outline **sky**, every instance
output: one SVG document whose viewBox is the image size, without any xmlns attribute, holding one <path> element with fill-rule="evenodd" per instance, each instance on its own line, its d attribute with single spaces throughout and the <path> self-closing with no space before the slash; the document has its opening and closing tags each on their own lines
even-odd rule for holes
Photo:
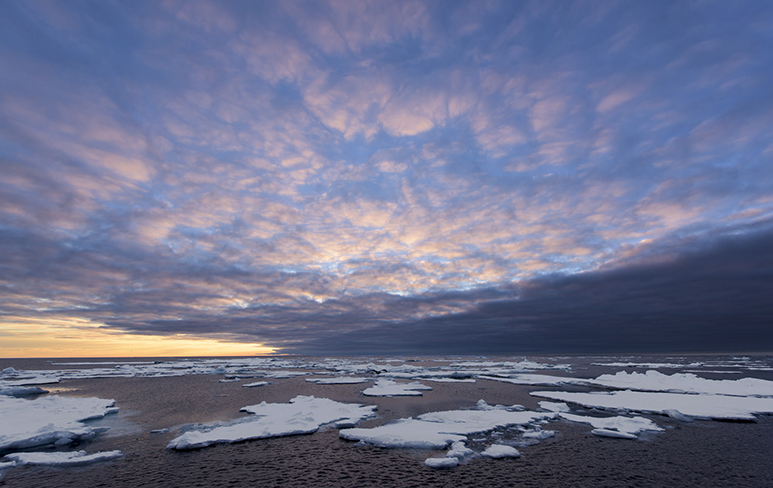
<svg viewBox="0 0 773 488">
<path fill-rule="evenodd" d="M 261 1 L 8 1 L 0 4 L 0 357 L 39 357 L 285 354 L 493 354 L 634 352 L 773 352 L 773 16 L 773 4 L 766 1 Z"/>
</svg>

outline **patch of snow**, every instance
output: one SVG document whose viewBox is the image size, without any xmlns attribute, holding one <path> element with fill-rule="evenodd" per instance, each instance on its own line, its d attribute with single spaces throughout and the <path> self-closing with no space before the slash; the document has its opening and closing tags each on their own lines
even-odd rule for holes
<svg viewBox="0 0 773 488">
<path fill-rule="evenodd" d="M 265 403 L 245 407 L 240 410 L 255 414 L 255 418 L 202 430 L 189 431 L 174 439 L 166 447 L 172 449 L 196 449 L 219 443 L 231 443 L 255 439 L 313 433 L 324 425 L 333 425 L 337 427 L 354 425 L 361 420 L 375 416 L 376 406 L 341 403 L 328 399 L 309 396 L 297 396 L 288 403 Z"/>
<path fill-rule="evenodd" d="M 118 450 L 99 452 L 92 454 L 87 454 L 85 450 L 74 452 L 44 452 L 14 453 L 4 456 L 20 466 L 27 465 L 69 466 L 81 466 L 114 459 L 122 457 L 122 452 Z"/>
<path fill-rule="evenodd" d="M 697 418 L 712 419 L 743 420 L 754 420 L 754 414 L 773 413 L 773 398 L 745 397 L 722 395 L 698 394 L 687 394 L 652 392 L 637 392 L 626 390 L 625 391 L 582 393 L 572 392 L 538 391 L 529 393 L 534 396 L 564 401 L 590 407 L 616 410 L 623 409 L 634 411 L 656 413 L 666 415 L 668 410 L 677 410 L 683 415 Z"/>
<path fill-rule="evenodd" d="M 89 438 L 106 429 L 89 427 L 81 422 L 85 420 L 100 418 L 108 414 L 117 412 L 118 408 L 114 407 L 115 401 L 95 398 L 76 398 L 60 397 L 55 395 L 29 400 L 4 396 L 0 396 L 0 450 L 22 449 L 51 444 L 65 444 L 80 439 Z"/>
<path fill-rule="evenodd" d="M 421 396 L 422 394 L 420 390 L 432 390 L 432 388 L 418 382 L 406 383 L 396 383 L 395 381 L 388 379 L 379 379 L 373 387 L 365 389 L 362 393 L 367 396 Z"/>
<path fill-rule="evenodd" d="M 520 452 L 513 447 L 499 444 L 494 444 L 489 447 L 481 453 L 482 456 L 495 458 L 520 457 Z"/>
</svg>

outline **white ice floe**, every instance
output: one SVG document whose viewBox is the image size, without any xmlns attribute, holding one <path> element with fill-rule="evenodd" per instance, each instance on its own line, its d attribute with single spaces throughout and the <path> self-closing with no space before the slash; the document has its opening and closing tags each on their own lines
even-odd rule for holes
<svg viewBox="0 0 773 488">
<path fill-rule="evenodd" d="M 553 412 L 570 412 L 570 407 L 566 403 L 560 402 L 556 402 L 540 401 L 538 404 L 540 408 Z"/>
<path fill-rule="evenodd" d="M 596 385 L 614 388 L 647 391 L 701 393 L 743 396 L 773 396 L 773 381 L 764 380 L 755 378 L 745 378 L 734 380 L 714 380 L 702 378 L 690 373 L 667 375 L 654 370 L 650 370 L 643 374 L 635 372 L 629 373 L 621 371 L 613 375 L 609 374 L 599 376 L 590 382 Z"/>
<path fill-rule="evenodd" d="M 341 403 L 328 399 L 309 396 L 297 396 L 288 403 L 265 403 L 245 407 L 240 410 L 255 414 L 255 418 L 224 425 L 219 425 L 209 429 L 188 431 L 170 442 L 166 447 L 173 449 L 196 449 L 219 443 L 231 443 L 254 439 L 314 433 L 323 425 L 333 425 L 337 427 L 351 426 L 364 419 L 373 417 L 377 406 Z"/>
<path fill-rule="evenodd" d="M 118 450 L 99 452 L 87 455 L 86 451 L 81 450 L 76 452 L 37 452 L 15 453 L 9 454 L 5 456 L 19 466 L 26 465 L 42 465 L 63 467 L 66 466 L 81 466 L 114 459 L 122 457 L 122 452 Z"/>
<path fill-rule="evenodd" d="M 5 396 L 0 396 L 0 450 L 22 449 L 49 444 L 65 445 L 79 439 L 89 438 L 106 429 L 89 427 L 81 421 L 100 418 L 108 414 L 117 412 L 118 408 L 114 407 L 115 401 L 95 398 L 74 398 L 50 396 L 29 400 Z"/>
<path fill-rule="evenodd" d="M 240 381 L 240 378 L 236 377 L 234 378 L 227 378 L 218 380 L 219 383 L 227 383 L 236 382 Z"/>
<path fill-rule="evenodd" d="M 339 434 L 344 439 L 360 441 L 380 447 L 395 448 L 414 448 L 441 449 L 455 442 L 466 440 L 466 436 L 473 433 L 490 431 L 500 427 L 516 425 L 528 425 L 543 419 L 556 418 L 554 413 L 524 411 L 513 411 L 503 408 L 490 407 L 483 402 L 487 409 L 457 410 L 425 413 L 415 418 L 400 419 L 375 428 L 358 428 L 341 430 Z"/>
<path fill-rule="evenodd" d="M 422 394 L 420 390 L 432 390 L 432 388 L 418 382 L 406 383 L 396 383 L 395 381 L 388 379 L 379 379 L 373 387 L 365 389 L 362 393 L 367 396 L 421 396 Z"/>
<path fill-rule="evenodd" d="M 588 380 L 583 379 L 536 374 L 517 374 L 507 377 L 483 376 L 479 376 L 480 379 L 485 379 L 521 385 L 546 386 L 580 385 L 588 385 Z"/>
<path fill-rule="evenodd" d="M 697 418 L 725 419 L 730 420 L 754 420 L 754 414 L 773 413 L 773 398 L 745 397 L 722 395 L 700 394 L 688 394 L 653 392 L 626 391 L 581 393 L 575 392 L 537 391 L 529 393 L 535 396 L 568 402 L 591 407 L 617 410 L 622 409 L 641 412 L 647 412 L 668 415 L 667 411 L 674 410 L 684 415 Z"/>
<path fill-rule="evenodd" d="M 256 382 L 249 383 L 247 384 L 243 384 L 242 387 L 247 387 L 247 388 L 264 386 L 270 384 L 270 382 L 264 381 L 258 381 Z"/>
<path fill-rule="evenodd" d="M 622 438 L 629 439 L 636 439 L 638 434 L 645 431 L 661 431 L 665 430 L 649 419 L 641 417 L 626 417 L 622 416 L 608 417 L 594 417 L 561 413 L 560 416 L 565 419 L 574 422 L 591 424 L 594 427 L 593 434 L 601 436 Z"/>
<path fill-rule="evenodd" d="M 424 464 L 429 467 L 438 469 L 439 468 L 451 468 L 456 467 L 459 463 L 459 459 L 455 457 L 432 457 L 425 460 Z"/>
<path fill-rule="evenodd" d="M 359 384 L 374 380 L 372 378 L 360 377 L 335 377 L 333 378 L 309 378 L 305 381 L 322 385 L 343 384 Z"/>
<path fill-rule="evenodd" d="M 489 447 L 481 453 L 482 456 L 494 458 L 519 457 L 521 455 L 519 451 L 513 447 L 505 445 L 498 444 L 494 444 Z"/>
<path fill-rule="evenodd" d="M 523 432 L 522 435 L 525 438 L 530 439 L 543 440 L 554 436 L 556 431 L 547 430 L 543 430 L 537 429 L 535 430 L 531 430 Z"/>
</svg>

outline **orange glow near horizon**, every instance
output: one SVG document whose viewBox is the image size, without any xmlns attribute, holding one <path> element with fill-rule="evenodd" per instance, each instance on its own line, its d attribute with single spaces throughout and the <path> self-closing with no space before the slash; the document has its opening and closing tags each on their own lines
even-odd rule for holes
<svg viewBox="0 0 773 488">
<path fill-rule="evenodd" d="M 167 336 L 151 335 L 139 335 L 111 332 L 96 328 L 92 325 L 86 326 L 78 320 L 68 323 L 30 324 L 23 321 L 11 323 L 0 323 L 0 358 L 77 358 L 100 357 L 161 357 L 184 356 L 248 356 L 272 354 L 276 349 L 253 343 L 242 343 L 206 338 L 197 338 L 180 334 Z"/>
</svg>

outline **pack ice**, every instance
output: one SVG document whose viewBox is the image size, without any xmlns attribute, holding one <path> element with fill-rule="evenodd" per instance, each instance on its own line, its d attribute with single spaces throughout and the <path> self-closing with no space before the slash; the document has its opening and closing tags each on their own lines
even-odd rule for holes
<svg viewBox="0 0 773 488">
<path fill-rule="evenodd" d="M 362 391 L 363 395 L 370 396 L 421 396 L 422 394 L 420 390 L 432 390 L 431 387 L 424 385 L 419 382 L 405 383 L 397 383 L 393 380 L 389 379 L 379 379 L 374 386 L 373 386 Z"/>
<path fill-rule="evenodd" d="M 245 407 L 240 410 L 256 415 L 246 420 L 199 430 L 188 431 L 171 441 L 166 448 L 182 450 L 196 449 L 220 443 L 231 443 L 255 439 L 313 433 L 325 425 L 333 425 L 337 427 L 352 426 L 361 420 L 375 416 L 377 406 L 341 403 L 329 399 L 310 396 L 297 396 L 288 403 L 265 403 Z"/>
</svg>

